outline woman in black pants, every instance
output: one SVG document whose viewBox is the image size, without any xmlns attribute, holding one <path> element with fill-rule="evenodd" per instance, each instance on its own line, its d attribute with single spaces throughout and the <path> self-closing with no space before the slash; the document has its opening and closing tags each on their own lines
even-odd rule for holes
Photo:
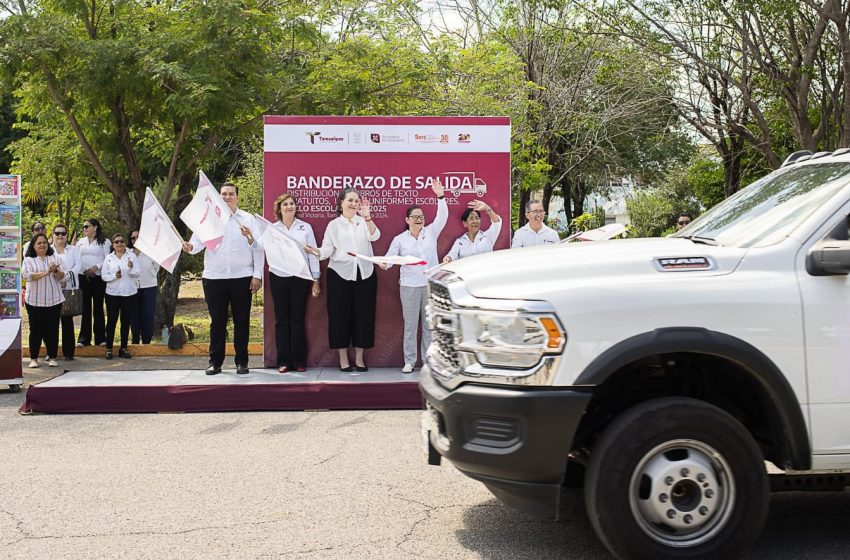
<svg viewBox="0 0 850 560">
<path fill-rule="evenodd" d="M 68 234 L 68 227 L 62 223 L 58 223 L 53 226 L 53 250 L 63 269 L 65 275 L 62 282 L 63 291 L 79 287 L 80 258 L 78 248 L 67 244 Z M 74 316 L 62 316 L 60 321 L 61 329 L 61 342 L 62 354 L 66 360 L 74 360 L 75 350 Z"/>
<path fill-rule="evenodd" d="M 327 275 L 327 296 L 329 346 L 339 351 L 340 371 L 369 371 L 364 361 L 364 349 L 374 346 L 375 313 L 377 282 L 373 264 L 368 261 L 354 257 L 349 253 L 374 256 L 371 243 L 380 239 L 380 232 L 370 215 L 368 201 L 362 200 L 354 188 L 346 188 L 340 194 L 337 204 L 338 217 L 327 225 L 321 249 L 306 247 L 307 252 L 323 259 L 330 258 Z M 355 368 L 350 365 L 348 348 L 352 344 L 355 349 Z"/>
<path fill-rule="evenodd" d="M 305 320 L 306 306 L 309 292 L 315 299 L 320 293 L 319 278 L 320 274 L 318 261 L 315 256 L 304 253 L 304 257 L 307 261 L 313 281 L 291 275 L 270 265 L 269 270 L 269 283 L 275 311 L 275 332 L 278 372 L 285 373 L 292 370 L 303 373 L 306 369 L 306 347 Z M 316 242 L 312 227 L 297 217 L 297 201 L 292 194 L 283 194 L 277 198 L 274 204 L 274 214 L 277 220 L 274 226 L 298 242 L 299 246 L 315 246 Z"/>
<path fill-rule="evenodd" d="M 121 233 L 113 235 L 112 241 L 113 252 L 105 258 L 102 268 L 102 277 L 106 284 L 105 292 L 107 309 L 106 342 L 106 359 L 112 359 L 113 355 L 112 351 L 116 325 L 121 318 L 119 358 L 131 358 L 128 348 L 129 329 L 135 312 L 137 288 L 137 278 L 139 274 L 139 268 L 135 263 L 136 257 L 132 252 L 127 250 L 126 237 Z"/>
<path fill-rule="evenodd" d="M 92 333 L 94 337 L 94 345 L 105 345 L 104 298 L 106 285 L 101 277 L 101 268 L 106 256 L 110 253 L 111 245 L 105 236 L 97 219 L 88 219 L 83 226 L 84 235 L 77 243 L 81 263 L 79 279 L 83 299 L 81 324 L 77 347 L 92 345 Z"/>
<path fill-rule="evenodd" d="M 30 360 L 29 368 L 39 368 L 38 360 L 42 341 L 45 343 L 48 363 L 50 367 L 57 367 L 56 359 L 58 348 L 59 321 L 61 309 L 64 298 L 60 284 L 64 277 L 64 271 L 59 260 L 54 253 L 44 233 L 37 233 L 32 238 L 22 263 L 21 272 L 22 278 L 28 282 L 25 297 L 25 304 L 29 320 L 30 329 L 29 340 Z"/>
</svg>

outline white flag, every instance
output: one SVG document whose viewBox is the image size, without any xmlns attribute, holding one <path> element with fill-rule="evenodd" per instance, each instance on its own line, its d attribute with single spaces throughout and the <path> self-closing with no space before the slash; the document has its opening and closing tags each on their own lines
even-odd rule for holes
<svg viewBox="0 0 850 560">
<path fill-rule="evenodd" d="M 232 214 L 229 208 L 204 173 L 200 170 L 200 175 L 198 188 L 192 200 L 180 215 L 181 220 L 185 223 L 209 250 L 214 250 L 222 243 L 226 225 Z"/>
<path fill-rule="evenodd" d="M 352 252 L 348 252 L 349 255 L 380 265 L 385 264 L 390 266 L 395 265 L 427 265 L 428 262 L 418 257 L 410 256 L 371 256 L 359 254 Z"/>
<path fill-rule="evenodd" d="M 255 215 L 258 226 L 259 234 L 258 238 L 265 251 L 266 259 L 269 265 L 287 274 L 309 280 L 313 280 L 305 255 L 302 250 L 302 245 L 274 226 L 267 220 L 261 216 Z"/>
<path fill-rule="evenodd" d="M 577 238 L 582 241 L 595 241 L 608 240 L 621 234 L 626 230 L 625 225 L 618 223 L 612 223 L 599 228 L 578 234 Z"/>
<path fill-rule="evenodd" d="M 172 273 L 181 253 L 183 240 L 175 231 L 172 223 L 149 187 L 146 192 L 138 238 L 133 245 L 169 272 Z"/>
</svg>

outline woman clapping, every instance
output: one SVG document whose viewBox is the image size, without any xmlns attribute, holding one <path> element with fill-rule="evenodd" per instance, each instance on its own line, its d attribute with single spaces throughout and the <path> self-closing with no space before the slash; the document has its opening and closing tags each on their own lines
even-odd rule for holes
<svg viewBox="0 0 850 560">
<path fill-rule="evenodd" d="M 29 340 L 30 359 L 29 368 L 39 368 L 38 360 L 42 341 L 44 342 L 49 366 L 53 367 L 57 366 L 56 358 L 58 351 L 58 338 L 61 307 L 64 300 L 61 283 L 64 279 L 65 273 L 60 261 L 54 254 L 53 248 L 49 245 L 47 237 L 44 233 L 36 233 L 31 240 L 22 263 L 21 276 L 27 283 L 25 302 L 30 327 Z"/>
<path fill-rule="evenodd" d="M 106 359 L 113 359 L 113 345 L 116 326 L 120 317 L 120 343 L 119 356 L 123 358 L 132 358 L 127 348 L 130 325 L 133 319 L 136 301 L 137 285 L 136 279 L 139 275 L 139 268 L 135 266 L 136 257 L 132 252 L 127 250 L 126 236 L 119 233 L 112 236 L 112 251 L 103 262 L 101 274 L 106 284 L 105 292 L 107 313 L 106 336 Z"/>
</svg>

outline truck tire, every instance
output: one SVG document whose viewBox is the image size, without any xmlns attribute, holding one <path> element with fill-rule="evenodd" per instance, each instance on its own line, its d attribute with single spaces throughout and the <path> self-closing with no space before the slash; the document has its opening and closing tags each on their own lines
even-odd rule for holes
<svg viewBox="0 0 850 560">
<path fill-rule="evenodd" d="M 585 499 L 588 516 L 599 538 L 617 558 L 631 560 L 739 558 L 757 538 L 766 518 L 769 496 L 768 478 L 760 450 L 746 428 L 728 413 L 710 404 L 691 398 L 670 397 L 651 400 L 625 411 L 608 426 L 593 449 L 587 469 Z"/>
</svg>

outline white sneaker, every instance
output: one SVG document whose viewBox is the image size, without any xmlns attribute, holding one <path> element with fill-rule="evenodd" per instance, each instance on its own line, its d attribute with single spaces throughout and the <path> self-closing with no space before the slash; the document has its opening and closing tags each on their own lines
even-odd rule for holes
<svg viewBox="0 0 850 560">
<path fill-rule="evenodd" d="M 405 374 L 409 374 L 413 372 L 413 365 L 409 364 L 405 364 L 401 371 Z"/>
<path fill-rule="evenodd" d="M 57 367 L 58 365 L 58 361 L 57 363 L 56 359 L 51 358 L 50 360 L 49 358 L 48 365 L 50 367 Z"/>
<path fill-rule="evenodd" d="M 39 363 L 37 359 L 32 359 L 34 360 L 31 360 L 28 367 L 33 369 L 39 367 Z"/>
</svg>

